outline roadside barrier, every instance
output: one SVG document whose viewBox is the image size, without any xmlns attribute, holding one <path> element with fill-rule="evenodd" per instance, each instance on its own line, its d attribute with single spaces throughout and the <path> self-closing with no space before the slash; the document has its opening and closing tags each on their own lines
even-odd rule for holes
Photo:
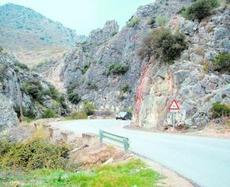
<svg viewBox="0 0 230 187">
<path fill-rule="evenodd" d="M 128 151 L 130 144 L 129 145 L 129 140 L 128 138 L 116 135 L 102 130 L 99 130 L 100 143 L 103 143 L 103 139 L 106 138 L 113 141 L 123 144 L 125 152 L 126 151 Z"/>
</svg>

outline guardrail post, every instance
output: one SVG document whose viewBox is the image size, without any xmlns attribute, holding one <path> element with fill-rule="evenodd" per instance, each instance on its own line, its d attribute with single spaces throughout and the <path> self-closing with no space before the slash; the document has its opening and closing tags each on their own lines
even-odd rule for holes
<svg viewBox="0 0 230 187">
<path fill-rule="evenodd" d="M 123 139 L 124 147 L 125 151 L 127 152 L 129 148 L 129 144 L 128 139 L 124 138 L 126 139 Z"/>
<path fill-rule="evenodd" d="M 101 130 L 99 130 L 100 142 L 102 145 L 103 141 L 103 131 Z"/>
</svg>

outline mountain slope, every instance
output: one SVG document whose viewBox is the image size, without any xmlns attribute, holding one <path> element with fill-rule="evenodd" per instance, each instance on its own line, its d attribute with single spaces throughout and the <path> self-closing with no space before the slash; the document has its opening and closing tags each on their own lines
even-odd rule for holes
<svg viewBox="0 0 230 187">
<path fill-rule="evenodd" d="M 63 53 L 64 50 L 71 48 L 80 37 L 76 35 L 75 31 L 65 27 L 61 24 L 53 21 L 47 18 L 33 10 L 25 7 L 13 4 L 7 4 L 0 7 L 0 44 L 2 47 L 11 51 L 17 56 L 19 60 L 28 64 L 38 63 L 44 60 L 48 56 L 56 56 Z"/>
<path fill-rule="evenodd" d="M 147 20 L 155 20 L 156 17 L 160 15 L 165 15 L 169 17 L 174 15 L 184 6 L 190 3 L 190 0 L 183 1 L 173 0 L 169 2 L 165 1 L 150 4 L 145 6 L 141 6 L 133 16 L 127 23 L 127 25 L 119 31 L 117 23 L 114 21 L 109 21 L 105 24 L 104 28 L 95 30 L 90 33 L 88 40 L 84 43 L 79 44 L 65 55 L 64 59 L 59 60 L 59 61 L 43 65 L 46 67 L 40 67 L 39 73 L 51 80 L 56 80 L 52 82 L 59 88 L 60 84 L 56 84 L 57 76 L 57 67 L 63 66 L 58 70 L 60 78 L 63 82 L 64 86 L 68 91 L 80 96 L 84 100 L 88 100 L 93 101 L 99 110 L 112 111 L 129 110 L 133 108 L 135 90 L 140 76 L 142 64 L 146 64 L 138 57 L 137 52 L 140 46 L 143 37 L 151 28 L 156 27 L 156 24 L 150 22 Z M 63 65 L 59 64 L 64 63 Z"/>
<path fill-rule="evenodd" d="M 212 105 L 216 102 L 220 102 L 226 104 L 230 104 L 230 93 L 229 87 L 230 77 L 228 73 L 219 73 L 215 71 L 207 71 L 207 66 L 212 66 L 214 59 L 223 53 L 229 53 L 229 7 L 220 7 L 216 9 L 205 19 L 200 22 L 191 20 L 187 20 L 179 14 L 180 10 L 185 6 L 189 6 L 192 1 L 176 0 L 157 0 L 155 3 L 140 7 L 124 28 L 119 33 L 116 22 L 112 21 L 107 22 L 103 28 L 92 32 L 86 42 L 78 45 L 68 53 L 59 61 L 46 64 L 42 69 L 40 66 L 41 74 L 45 69 L 44 77 L 51 74 L 48 78 L 52 80 L 52 75 L 59 76 L 63 81 L 61 86 L 66 88 L 68 93 L 72 96 L 80 97 L 82 101 L 89 100 L 95 104 L 98 110 L 115 112 L 123 110 L 133 110 L 134 114 L 133 124 L 139 127 L 152 128 L 162 128 L 163 125 L 171 124 L 172 115 L 168 112 L 168 107 L 173 99 L 177 99 L 180 103 L 181 111 L 176 117 L 176 123 L 182 123 L 188 126 L 201 126 L 207 124 L 211 119 L 211 111 Z M 170 33 L 177 33 L 178 30 L 185 38 L 187 46 L 182 53 L 169 64 L 156 57 L 152 56 L 147 57 L 142 60 L 138 54 L 143 39 L 150 31 L 154 31 L 160 28 L 154 21 L 159 17 L 166 16 L 169 21 L 165 27 L 169 28 Z M 58 66 L 60 67 L 56 73 L 52 72 Z"/>
<path fill-rule="evenodd" d="M 25 65 L 20 63 L 12 56 L 2 50 L 0 53 L 0 102 L 0 132 L 2 128 L 9 127 L 13 124 L 17 124 L 17 117 L 15 113 L 17 113 L 18 117 L 22 115 L 25 117 L 33 119 L 33 118 L 50 117 L 50 115 L 53 117 L 66 114 L 68 111 L 68 107 L 66 106 L 65 99 L 51 84 L 43 80 L 38 74 L 31 71 Z"/>
</svg>

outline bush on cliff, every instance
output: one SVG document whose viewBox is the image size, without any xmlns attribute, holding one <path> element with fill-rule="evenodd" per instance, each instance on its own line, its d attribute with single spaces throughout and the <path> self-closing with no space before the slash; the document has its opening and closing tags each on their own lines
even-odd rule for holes
<svg viewBox="0 0 230 187">
<path fill-rule="evenodd" d="M 114 63 L 116 64 L 113 64 L 109 66 L 108 75 L 112 75 L 110 74 L 117 75 L 122 75 L 126 73 L 129 69 L 129 66 L 128 66 L 124 64 Z"/>
<path fill-rule="evenodd" d="M 81 96 L 80 98 L 79 94 L 74 91 L 76 85 L 72 84 L 70 84 L 67 89 L 67 93 L 68 99 L 72 104 L 78 104 L 81 100 Z"/>
<path fill-rule="evenodd" d="M 19 63 L 15 63 L 15 66 L 20 68 L 21 69 L 29 71 L 29 69 L 27 65 L 23 64 L 18 62 Z"/>
<path fill-rule="evenodd" d="M 137 17 L 132 17 L 127 23 L 128 28 L 129 27 L 133 27 L 139 24 L 140 23 L 140 19 Z"/>
<path fill-rule="evenodd" d="M 43 89 L 43 88 L 40 82 L 38 81 L 30 80 L 32 81 L 28 81 L 23 83 L 21 88 L 23 92 L 24 92 L 29 95 L 35 100 L 39 101 L 40 102 L 42 101 Z"/>
<path fill-rule="evenodd" d="M 156 29 L 149 33 L 149 35 L 145 38 L 144 39 L 142 46 L 139 51 L 138 54 L 140 56 L 142 60 L 146 58 L 150 59 L 153 56 L 158 59 L 165 62 L 166 63 L 172 63 L 176 58 L 180 57 L 182 51 L 186 49 L 187 47 L 187 42 L 186 42 L 184 34 L 178 32 L 174 33 L 170 30 L 166 28 L 161 27 Z"/>
<path fill-rule="evenodd" d="M 155 21 L 158 27 L 159 26 L 165 26 L 167 23 L 169 19 L 167 18 L 169 17 L 163 16 L 157 16 Z"/>
<path fill-rule="evenodd" d="M 214 118 L 218 118 L 223 117 L 230 116 L 230 106 L 226 105 L 227 104 L 222 104 L 218 102 L 216 103 L 214 103 L 211 110 L 212 112 L 212 117 Z"/>
<path fill-rule="evenodd" d="M 230 73 L 230 53 L 219 53 L 221 54 L 217 55 L 213 61 L 213 70 L 216 71 L 223 73 Z"/>
<path fill-rule="evenodd" d="M 73 104 L 78 104 L 81 100 L 81 98 L 77 93 L 71 92 L 69 93 L 68 94 L 68 100 Z"/>
<path fill-rule="evenodd" d="M 193 20 L 198 19 L 200 21 L 204 18 L 210 15 L 212 10 L 215 8 L 219 6 L 219 4 L 218 0 L 196 0 L 192 5 L 186 8 L 181 12 L 184 17 L 188 19 Z"/>
</svg>

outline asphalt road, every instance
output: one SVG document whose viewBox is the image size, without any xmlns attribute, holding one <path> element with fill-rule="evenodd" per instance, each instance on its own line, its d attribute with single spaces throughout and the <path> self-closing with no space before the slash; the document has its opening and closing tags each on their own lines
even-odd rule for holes
<svg viewBox="0 0 230 187">
<path fill-rule="evenodd" d="M 78 121 L 71 121 L 59 122 L 53 125 L 61 130 L 65 130 L 72 131 L 76 133 L 98 133 L 99 129 L 123 136 L 128 137 L 130 141 L 130 150 L 142 156 L 157 162 L 176 172 L 200 186 L 205 187 L 230 187 L 230 139 L 211 138 L 190 136 L 147 132 L 125 129 L 124 130 L 123 126 L 129 125 L 130 121 L 102 120 L 80 120 Z"/>
</svg>

